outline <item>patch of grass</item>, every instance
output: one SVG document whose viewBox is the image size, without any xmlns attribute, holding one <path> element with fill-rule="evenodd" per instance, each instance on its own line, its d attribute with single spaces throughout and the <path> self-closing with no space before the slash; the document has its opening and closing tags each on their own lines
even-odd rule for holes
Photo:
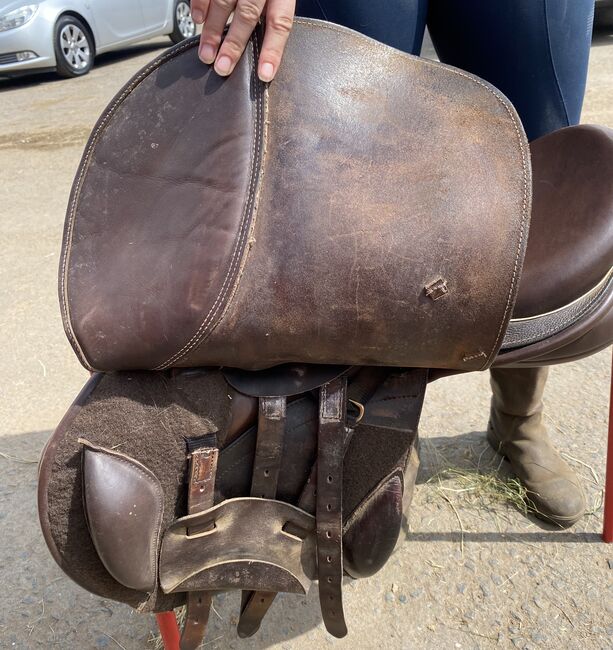
<svg viewBox="0 0 613 650">
<path fill-rule="evenodd" d="M 508 504 L 512 505 L 525 514 L 536 513 L 536 508 L 528 496 L 526 489 L 516 477 L 502 477 L 495 471 L 448 467 L 441 470 L 429 479 L 428 483 L 437 483 L 437 488 L 448 501 L 448 493 L 454 493 L 465 497 L 481 506 L 485 505 Z M 444 485 L 442 481 L 451 481 L 453 485 Z"/>
</svg>

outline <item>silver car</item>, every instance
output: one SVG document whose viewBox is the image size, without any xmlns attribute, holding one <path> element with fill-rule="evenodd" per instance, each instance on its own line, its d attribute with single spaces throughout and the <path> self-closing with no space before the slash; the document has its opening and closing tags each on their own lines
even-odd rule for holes
<svg viewBox="0 0 613 650">
<path fill-rule="evenodd" d="M 44 70 L 55 70 L 63 77 L 74 77 L 86 74 L 92 67 L 95 55 L 141 40 L 161 35 L 168 35 L 176 43 L 195 34 L 197 29 L 190 15 L 189 0 L 42 0 L 32 4 L 25 0 L 0 0 L 0 77 Z"/>
</svg>

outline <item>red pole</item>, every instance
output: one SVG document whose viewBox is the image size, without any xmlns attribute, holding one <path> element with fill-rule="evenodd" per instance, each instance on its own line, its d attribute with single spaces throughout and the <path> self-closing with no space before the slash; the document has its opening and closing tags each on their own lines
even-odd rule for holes
<svg viewBox="0 0 613 650">
<path fill-rule="evenodd" d="M 158 627 L 161 635 L 165 650 L 179 650 L 180 645 L 180 635 L 176 617 L 174 611 L 167 611 L 165 612 L 157 613 L 156 616 Z"/>
<path fill-rule="evenodd" d="M 612 367 L 610 404 L 609 413 L 608 436 L 608 442 L 606 466 L 604 509 L 603 541 L 607 543 L 613 542 L 613 369 Z"/>
</svg>

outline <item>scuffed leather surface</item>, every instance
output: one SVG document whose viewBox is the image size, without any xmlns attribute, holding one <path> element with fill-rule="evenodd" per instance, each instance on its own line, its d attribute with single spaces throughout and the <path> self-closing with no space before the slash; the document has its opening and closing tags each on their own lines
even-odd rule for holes
<svg viewBox="0 0 613 650">
<path fill-rule="evenodd" d="M 101 561 L 88 530 L 83 504 L 82 439 L 107 450 L 115 450 L 152 472 L 163 486 L 164 500 L 163 530 L 186 513 L 188 468 L 185 438 L 196 438 L 217 428 L 224 445 L 220 452 L 215 493 L 216 503 L 249 494 L 255 446 L 256 430 L 251 417 L 251 398 L 240 404 L 218 370 L 192 369 L 184 371 L 95 374 L 51 438 L 41 458 L 39 485 L 39 514 L 44 537 L 55 560 L 71 579 L 95 594 L 127 603 L 141 611 L 163 611 L 183 604 L 184 595 L 164 595 L 158 587 L 154 594 L 127 588 L 111 576 Z M 401 430 L 359 424 L 350 439 L 344 461 L 343 496 L 345 523 L 385 477 L 403 469 L 407 453 L 413 443 L 423 395 L 426 371 L 413 370 L 402 396 L 414 402 L 415 408 L 410 410 L 398 399 L 385 399 L 387 381 L 372 397 L 376 421 L 382 424 L 380 402 L 386 401 L 389 408 L 398 410 Z M 318 409 L 316 397 L 306 394 L 288 402 L 286 427 L 277 498 L 312 514 L 315 507 L 313 489 L 308 487 L 316 457 Z M 105 504 L 112 509 L 117 497 L 112 494 Z M 117 529 L 119 546 L 124 533 L 120 525 Z M 421 393 L 412 389 L 421 385 Z M 358 373 L 356 380 L 365 379 Z"/>
<path fill-rule="evenodd" d="M 529 218 L 530 178 L 527 145 L 513 109 L 490 85 L 450 67 L 405 55 L 345 29 L 298 20 L 278 75 L 269 88 L 269 123 L 263 185 L 251 247 L 237 292 L 225 317 L 205 345 L 181 360 L 180 364 L 218 363 L 256 369 L 290 361 L 300 362 L 479 369 L 487 366 L 498 347 L 514 299 L 514 284 L 519 276 Z M 441 277 L 447 282 L 448 294 L 435 301 L 425 295 L 425 287 Z"/>
<path fill-rule="evenodd" d="M 276 500 L 246 497 L 227 500 L 205 511 L 188 515 L 177 520 L 165 531 L 160 554 L 160 582 L 164 592 L 212 589 L 244 589 L 306 593 L 310 582 L 308 576 L 314 575 L 314 556 L 313 539 L 315 528 L 315 518 L 297 507 Z M 283 526 L 293 523 L 301 532 L 301 537 L 284 533 Z M 207 531 L 198 534 L 198 530 Z"/>
<path fill-rule="evenodd" d="M 297 19 L 279 75 L 269 87 L 264 162 L 256 181 L 247 182 L 253 133 L 253 106 L 259 86 L 249 87 L 250 53 L 228 80 L 220 81 L 199 61 L 192 42 L 149 74 L 123 99 L 101 137 L 96 130 L 72 193 L 78 219 L 67 222 L 61 283 L 66 330 L 82 360 L 99 369 L 221 365 L 258 369 L 288 362 L 482 369 L 496 353 L 512 308 L 526 240 L 530 207 L 530 171 L 526 140 L 512 106 L 492 86 L 460 70 L 404 54 L 344 28 Z M 256 216 L 246 243 L 239 216 L 246 200 Z M 427 296 L 427 286 L 444 280 L 449 292 L 437 301 Z"/>
<path fill-rule="evenodd" d="M 247 238 L 253 206 L 253 173 L 257 174 L 256 143 L 261 136 L 261 115 L 257 114 L 262 95 L 253 89 L 254 38 L 230 78 L 222 79 L 197 58 L 197 38 L 174 47 L 136 75 L 107 108 L 92 133 L 75 180 L 67 214 L 60 272 L 60 296 L 65 329 L 83 364 L 102 370 L 151 368 L 169 359 L 197 333 L 202 336 L 219 318 L 237 272 Z"/>
</svg>

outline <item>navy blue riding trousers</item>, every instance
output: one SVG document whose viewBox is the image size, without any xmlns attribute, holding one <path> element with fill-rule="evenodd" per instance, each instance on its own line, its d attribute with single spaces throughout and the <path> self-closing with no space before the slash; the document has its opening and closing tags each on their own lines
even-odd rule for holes
<svg viewBox="0 0 613 650">
<path fill-rule="evenodd" d="M 507 96 L 518 112 L 530 140 L 560 128 L 578 123 L 584 96 L 595 0 L 298 0 L 297 14 L 341 24 L 411 54 L 420 54 L 426 23 L 440 60 L 472 73 L 490 82 Z"/>
</svg>

